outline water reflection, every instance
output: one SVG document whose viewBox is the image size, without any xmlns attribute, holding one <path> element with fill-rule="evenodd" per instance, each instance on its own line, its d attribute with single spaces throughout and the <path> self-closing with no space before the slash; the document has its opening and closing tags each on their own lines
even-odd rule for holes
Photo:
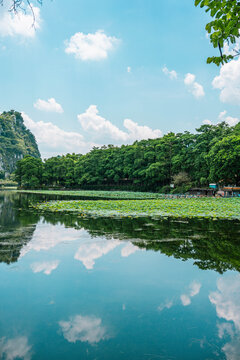
<svg viewBox="0 0 240 360">
<path fill-rule="evenodd" d="M 80 246 L 75 254 L 74 258 L 77 260 L 81 261 L 86 268 L 87 270 L 93 269 L 95 262 L 95 260 L 101 258 L 102 256 L 107 254 L 121 244 L 121 242 L 117 240 L 98 240 L 100 241 L 93 242 L 89 242 L 85 243 Z"/>
<path fill-rule="evenodd" d="M 240 287 L 240 275 L 236 275 L 234 276 L 229 276 L 225 278 L 220 278 L 217 282 L 217 291 L 210 293 L 209 298 L 211 303 L 216 306 L 216 310 L 217 316 L 221 319 L 226 321 L 218 323 L 218 334 L 221 339 L 229 338 L 231 342 L 227 342 L 222 349 L 226 355 L 226 358 L 230 360 L 238 360 L 240 352 Z"/>
<path fill-rule="evenodd" d="M 37 273 L 42 272 L 47 275 L 50 275 L 52 271 L 56 269 L 58 266 L 60 262 L 59 260 L 56 260 L 54 261 L 38 262 L 31 264 L 31 267 L 34 273 Z"/>
<path fill-rule="evenodd" d="M 0 191 L 0 262 L 4 262 L 9 264 L 17 261 L 20 255 L 20 252 L 24 244 L 27 244 L 31 239 L 33 234 L 36 227 L 36 223 L 39 219 L 38 215 L 29 212 L 27 216 L 21 213 L 21 206 L 28 206 L 28 200 L 23 198 L 20 201 L 20 197 L 11 191 Z"/>
<path fill-rule="evenodd" d="M 75 343 L 76 341 L 87 342 L 92 345 L 97 343 L 110 337 L 107 331 L 106 327 L 103 326 L 101 319 L 94 316 L 87 316 L 77 315 L 71 318 L 67 321 L 60 321 L 59 324 L 64 337 L 68 342 Z"/>
<path fill-rule="evenodd" d="M 25 256 L 27 253 L 33 250 L 38 252 L 42 250 L 46 251 L 51 249 L 59 244 L 71 242 L 81 239 L 81 233 L 83 232 L 83 228 L 82 231 L 66 228 L 60 225 L 55 226 L 40 222 L 37 226 L 29 242 L 23 245 L 20 254 L 21 257 Z"/>
<path fill-rule="evenodd" d="M 0 261 L 8 263 L 16 261 L 19 256 L 23 256 L 31 250 L 48 250 L 59 244 L 80 239 L 82 231 L 87 230 L 91 238 L 103 237 L 103 241 L 81 244 L 74 258 L 81 261 L 87 269 L 92 269 L 96 260 L 109 252 L 119 245 L 122 240 L 131 240 L 122 250 L 122 256 L 126 257 L 140 249 L 157 251 L 184 261 L 192 258 L 195 265 L 204 270 L 211 269 L 223 274 L 227 270 L 235 270 L 240 271 L 240 221 L 220 221 L 188 219 L 183 221 L 151 219 L 145 218 L 132 219 L 126 218 L 121 219 L 107 218 L 82 218 L 76 215 L 60 214 L 52 214 L 40 215 L 28 209 L 29 202 L 36 200 L 33 196 L 17 195 L 10 192 L 0 192 Z"/>
<path fill-rule="evenodd" d="M 183 305 L 183 306 L 187 306 L 191 304 L 191 298 L 199 294 L 202 285 L 201 284 L 201 283 L 194 281 L 189 285 L 189 289 L 188 289 L 187 293 L 182 294 L 180 297 L 181 301 Z"/>
<path fill-rule="evenodd" d="M 0 357 L 9 360 L 19 359 L 30 360 L 32 356 L 31 347 L 28 342 L 28 338 L 24 336 L 14 338 L 10 339 L 3 338 L 0 339 Z"/>
<path fill-rule="evenodd" d="M 234 360 L 239 359 L 240 347 L 240 257 L 239 222 L 229 221 L 186 220 L 182 221 L 141 218 L 133 219 L 82 218 L 76 215 L 52 214 L 40 215 L 29 208 L 29 203 L 36 198 L 1 192 L 0 197 L 0 262 L 19 261 L 17 266 L 1 264 L 0 271 L 1 304 L 0 311 L 0 358 L 5 359 L 91 359 L 142 360 L 159 358 L 166 359 L 221 359 Z"/>
</svg>

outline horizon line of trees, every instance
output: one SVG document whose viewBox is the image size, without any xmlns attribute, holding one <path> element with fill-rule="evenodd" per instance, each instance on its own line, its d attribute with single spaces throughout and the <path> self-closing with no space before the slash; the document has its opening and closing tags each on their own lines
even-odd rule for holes
<svg viewBox="0 0 240 360">
<path fill-rule="evenodd" d="M 27 188 L 76 188 L 102 190 L 118 189 L 127 190 L 168 192 L 185 192 L 191 187 L 200 187 L 208 186 L 209 182 L 236 185 L 240 185 L 240 123 L 232 127 L 223 122 L 216 125 L 203 125 L 193 134 L 187 131 L 175 134 L 171 132 L 160 138 L 136 141 L 131 145 L 123 145 L 119 147 L 113 145 L 103 146 L 99 148 L 95 147 L 85 155 L 79 154 L 70 154 L 53 157 L 43 160 L 29 156 L 25 157 L 17 163 L 17 168 L 15 172 L 15 178 L 20 187 Z M 174 183 L 174 190 L 169 186 Z"/>
</svg>

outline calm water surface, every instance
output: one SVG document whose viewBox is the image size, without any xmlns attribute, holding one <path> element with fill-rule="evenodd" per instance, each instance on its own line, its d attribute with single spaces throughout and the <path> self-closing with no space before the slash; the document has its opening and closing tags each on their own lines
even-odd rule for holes
<svg viewBox="0 0 240 360">
<path fill-rule="evenodd" d="M 83 218 L 71 215 L 40 215 L 28 209 L 28 201 L 37 201 L 37 197 L 0 191 L 0 358 L 8 360 L 19 359 L 112 359 L 154 360 L 159 359 L 240 359 L 240 222 L 196 220 L 177 221 L 150 219 L 129 219 Z"/>
</svg>

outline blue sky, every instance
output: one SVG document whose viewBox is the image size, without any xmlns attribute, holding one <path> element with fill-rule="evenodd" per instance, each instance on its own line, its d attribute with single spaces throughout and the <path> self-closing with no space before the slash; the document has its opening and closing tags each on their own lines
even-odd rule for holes
<svg viewBox="0 0 240 360">
<path fill-rule="evenodd" d="M 118 2 L 111 0 L 71 0 L 67 2 L 63 0 L 43 0 L 43 6 L 35 10 L 36 17 L 35 30 L 31 27 L 32 21 L 31 15 L 22 13 L 14 16 L 7 12 L 8 0 L 5 0 L 5 7 L 0 9 L 0 60 L 1 86 L 0 107 L 1 111 L 13 109 L 23 112 L 25 123 L 36 136 L 43 157 L 70 152 L 86 152 L 94 145 L 131 143 L 136 139 L 157 137 L 170 131 L 181 132 L 186 130 L 193 131 L 204 122 L 216 123 L 224 119 L 231 125 L 238 122 L 240 97 L 240 63 L 238 59 L 220 68 L 206 64 L 206 58 L 215 54 L 206 35 L 205 25 L 209 18 L 201 8 L 195 8 L 193 0 L 135 0 Z"/>
</svg>

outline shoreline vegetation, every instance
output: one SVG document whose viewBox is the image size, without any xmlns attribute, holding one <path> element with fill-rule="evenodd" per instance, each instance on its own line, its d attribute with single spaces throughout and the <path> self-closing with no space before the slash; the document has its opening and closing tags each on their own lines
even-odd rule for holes
<svg viewBox="0 0 240 360">
<path fill-rule="evenodd" d="M 175 194 L 186 193 L 190 188 L 208 187 L 210 182 L 222 185 L 229 184 L 235 186 L 240 186 L 240 123 L 232 127 L 223 122 L 216 125 L 203 125 L 193 133 L 188 132 L 180 133 L 169 133 L 160 138 L 136 141 L 131 145 L 93 147 L 87 154 L 71 154 L 55 156 L 44 160 L 30 156 L 26 156 L 17 163 L 14 175 L 19 187 L 23 189 L 79 189 L 108 191 L 106 190 L 153 192 L 166 194 L 170 193 Z"/>
<path fill-rule="evenodd" d="M 236 220 L 240 220 L 240 199 L 230 198 L 173 198 L 165 199 L 161 199 L 115 200 L 70 200 L 50 201 L 33 204 L 32 207 L 37 210 L 42 212 L 61 213 L 74 213 L 84 217 L 129 217 L 136 218 L 140 217 L 161 218 L 188 218 L 211 219 L 216 220 L 221 219 Z"/>
<path fill-rule="evenodd" d="M 168 197 L 186 197 L 186 195 L 178 195 L 166 194 L 147 192 L 123 191 L 115 191 L 93 190 L 25 190 L 19 189 L 21 190 L 16 190 L 20 193 L 40 195 L 44 195 L 77 198 L 89 200 L 93 199 L 108 200 L 126 200 L 161 199 Z"/>
</svg>

